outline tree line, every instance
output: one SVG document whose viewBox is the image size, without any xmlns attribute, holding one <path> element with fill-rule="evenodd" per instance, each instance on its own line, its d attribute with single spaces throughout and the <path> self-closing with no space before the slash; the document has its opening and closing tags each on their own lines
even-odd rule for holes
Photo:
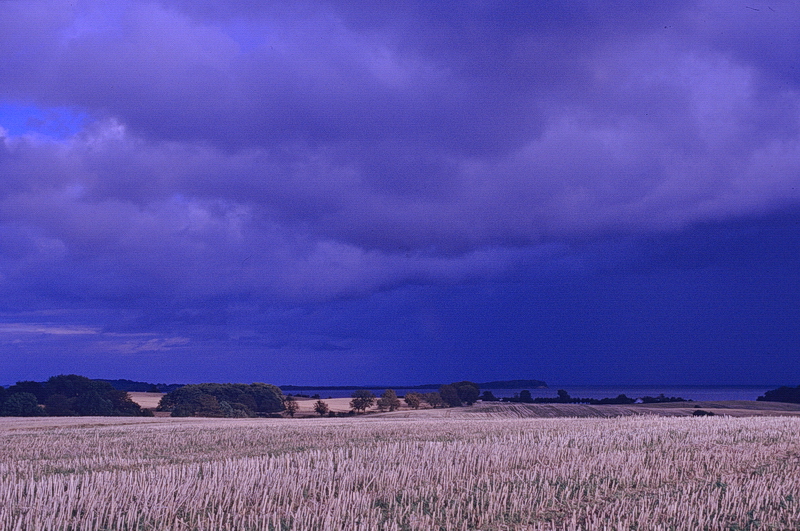
<svg viewBox="0 0 800 531">
<path fill-rule="evenodd" d="M 601 405 L 617 405 L 632 404 L 638 401 L 645 404 L 650 403 L 689 402 L 692 401 L 679 397 L 667 397 L 663 393 L 655 397 L 649 396 L 644 396 L 637 399 L 621 394 L 616 397 L 608 397 L 599 399 L 593 398 L 588 398 L 572 397 L 566 390 L 558 389 L 556 397 L 532 397 L 530 390 L 524 390 L 512 397 L 507 397 L 499 398 L 495 397 L 491 391 L 485 391 L 481 396 L 481 400 L 485 402 L 493 401 L 519 403 L 542 404 L 578 404 Z"/>
<path fill-rule="evenodd" d="M 476 383 L 468 381 L 462 381 L 440 386 L 439 390 L 425 393 L 409 392 L 404 396 L 405 404 L 414 409 L 418 409 L 424 403 L 433 408 L 448 407 L 459 407 L 475 403 L 480 398 L 480 389 Z M 354 412 L 363 412 L 375 405 L 382 411 L 393 411 L 399 408 L 401 403 L 394 390 L 388 389 L 378 398 L 368 389 L 359 389 L 353 393 L 350 405 Z"/>
<path fill-rule="evenodd" d="M 417 409 L 426 403 L 430 408 L 459 407 L 472 404 L 477 401 L 480 395 L 479 385 L 469 381 L 462 381 L 440 386 L 439 390 L 423 393 L 409 392 L 403 397 L 403 401 L 411 408 Z M 313 409 L 319 416 L 349 416 L 359 413 L 364 413 L 375 405 L 379 411 L 395 411 L 401 407 L 401 400 L 393 389 L 387 389 L 378 397 L 371 390 L 362 388 L 354 391 L 351 396 L 350 405 L 351 411 L 337 413 L 330 411 L 329 407 L 323 400 L 319 399 L 314 403 Z M 292 395 L 284 397 L 285 414 L 293 417 L 299 407 Z"/>
<path fill-rule="evenodd" d="M 0 416 L 147 416 L 152 414 L 131 400 L 127 392 L 115 389 L 109 382 L 93 380 L 83 376 L 72 374 L 53 376 L 44 382 L 20 381 L 6 389 L 0 386 Z"/>
<path fill-rule="evenodd" d="M 83 376 L 72 374 L 53 376 L 44 382 L 20 381 L 8 388 L 0 387 L 0 416 L 145 416 L 154 414 L 131 400 L 127 391 L 114 388 L 108 380 L 93 380 Z M 202 383 L 185 385 L 164 394 L 157 409 L 177 417 L 219 417 L 238 418 L 279 416 L 283 413 L 294 416 L 298 407 L 292 396 L 284 396 L 277 386 L 263 383 L 241 384 Z M 407 393 L 403 400 L 410 407 L 416 409 L 425 404 L 432 408 L 469 406 L 479 399 L 480 391 L 478 385 L 468 380 L 440 386 L 438 391 L 423 393 Z M 365 411 L 375 405 L 382 411 L 394 411 L 400 407 L 401 401 L 394 390 L 387 390 L 378 398 L 370 390 L 360 389 L 353 394 L 351 402 L 352 414 Z M 318 399 L 313 408 L 320 416 L 332 414 L 324 401 Z"/>
<path fill-rule="evenodd" d="M 157 410 L 170 412 L 172 417 L 187 417 L 191 416 L 212 417 L 243 418 L 279 416 L 278 414 L 286 409 L 285 398 L 277 386 L 263 383 L 241 384 L 202 383 L 185 385 L 166 394 L 162 397 Z"/>
<path fill-rule="evenodd" d="M 756 401 L 766 401 L 792 403 L 800 403 L 800 384 L 796 387 L 784 386 L 772 390 L 766 391 L 764 395 L 758 397 Z"/>
</svg>

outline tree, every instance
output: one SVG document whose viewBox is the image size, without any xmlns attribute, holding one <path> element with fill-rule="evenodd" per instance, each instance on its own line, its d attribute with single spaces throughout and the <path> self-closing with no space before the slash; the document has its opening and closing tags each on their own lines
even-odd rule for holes
<svg viewBox="0 0 800 531">
<path fill-rule="evenodd" d="M 470 405 L 477 401 L 480 395 L 480 391 L 479 387 L 476 383 L 468 381 L 462 381 L 451 384 L 455 389 L 459 398 L 460 402 Z"/>
<path fill-rule="evenodd" d="M 624 394 L 620 394 L 615 398 L 605 398 L 591 402 L 594 404 L 633 404 L 637 400 L 628 397 Z"/>
<path fill-rule="evenodd" d="M 66 375 L 61 375 L 50 377 L 44 385 L 47 395 L 54 394 L 61 394 L 70 398 L 76 398 L 80 396 L 92 393 L 96 393 L 102 396 L 108 392 L 115 390 L 108 382 L 92 380 L 86 377 L 74 374 Z"/>
<path fill-rule="evenodd" d="M 756 401 L 767 401 L 793 403 L 800 403 L 800 386 L 794 387 L 783 386 L 772 390 L 766 391 L 764 395 L 758 397 Z"/>
<path fill-rule="evenodd" d="M 61 394 L 56 393 L 47 397 L 44 402 L 44 410 L 52 417 L 75 417 L 78 413 L 75 409 L 75 398 L 68 398 Z"/>
<path fill-rule="evenodd" d="M 169 411 L 174 416 L 224 416 L 231 414 L 236 417 L 243 416 L 264 416 L 284 410 L 283 395 L 278 387 L 264 383 L 242 384 L 227 384 L 205 383 L 185 385 L 163 396 L 158 407 L 158 411 Z M 222 409 L 221 402 L 226 402 L 231 407 Z"/>
<path fill-rule="evenodd" d="M 533 403 L 533 399 L 530 391 L 528 390 L 522 390 L 519 395 L 519 401 L 523 403 Z"/>
<path fill-rule="evenodd" d="M 649 396 L 644 396 L 640 398 L 640 399 L 643 404 L 654 403 L 686 402 L 691 401 L 680 397 L 667 397 L 662 393 L 655 397 Z M 756 399 L 759 400 L 764 397 L 760 397 Z"/>
<path fill-rule="evenodd" d="M 282 398 L 282 391 L 277 386 L 259 382 L 255 382 L 249 385 L 247 393 L 255 400 L 255 411 L 262 413 L 273 413 L 281 411 L 283 407 Z"/>
<path fill-rule="evenodd" d="M 23 392 L 33 394 L 36 398 L 38 402 L 43 402 L 48 394 L 43 386 L 40 382 L 32 381 L 19 381 L 14 385 L 10 386 L 7 391 L 7 395 L 9 396 L 15 393 Z"/>
<path fill-rule="evenodd" d="M 481 398 L 481 400 L 485 402 L 494 401 L 498 401 L 498 399 L 491 391 L 487 390 L 486 390 L 482 393 Z"/>
<path fill-rule="evenodd" d="M 199 385 L 186 385 L 162 396 L 159 403 L 157 410 L 171 412 L 171 416 L 176 417 L 186 417 L 193 416 L 200 407 L 199 398 L 204 394 L 201 390 Z"/>
<path fill-rule="evenodd" d="M 375 396 L 370 390 L 364 389 L 358 389 L 351 395 L 352 399 L 350 402 L 350 407 L 354 410 L 364 412 L 375 403 Z"/>
<path fill-rule="evenodd" d="M 132 401 L 127 392 L 115 389 L 108 381 L 92 380 L 83 376 L 73 374 L 63 375 L 53 376 L 43 383 L 28 381 L 19 382 L 10 388 L 13 393 L 22 392 L 34 395 L 38 403 L 44 405 L 46 414 L 56 416 L 75 416 L 79 415 L 90 416 L 141 416 L 146 414 L 139 405 Z M 41 408 L 35 413 L 41 412 Z"/>
<path fill-rule="evenodd" d="M 41 416 L 46 416 L 45 410 L 39 407 L 37 399 L 34 394 L 25 392 L 16 392 L 9 395 L 7 399 L 3 402 L 2 409 L 0 409 L 0 416 L 16 416 L 20 417 Z"/>
<path fill-rule="evenodd" d="M 284 404 L 285 411 L 290 417 L 294 417 L 299 407 L 294 397 L 290 396 L 285 396 L 283 400 Z"/>
<path fill-rule="evenodd" d="M 321 400 L 317 400 L 314 405 L 314 411 L 321 416 L 326 416 L 329 412 L 329 408 L 326 402 Z"/>
<path fill-rule="evenodd" d="M 80 394 L 75 401 L 75 409 L 79 416 L 110 416 L 114 413 L 113 403 L 96 391 L 89 392 Z"/>
<path fill-rule="evenodd" d="M 458 395 L 456 388 L 453 385 L 448 384 L 440 386 L 439 393 L 445 405 L 446 404 L 449 407 L 460 407 L 462 403 Z"/>
<path fill-rule="evenodd" d="M 114 389 L 109 391 L 104 394 L 104 398 L 110 401 L 112 407 L 113 415 L 118 416 L 139 416 L 144 415 L 144 412 L 138 404 L 131 399 L 128 392 Z"/>
<path fill-rule="evenodd" d="M 432 408 L 439 408 L 444 406 L 445 404 L 440 393 L 438 392 L 431 392 L 423 394 L 424 401 L 428 403 Z"/>
<path fill-rule="evenodd" d="M 196 416 L 207 417 L 211 417 L 220 418 L 225 416 L 225 413 L 220 404 L 220 402 L 216 396 L 207 394 L 203 394 L 198 399 L 198 407 L 196 411 Z"/>
<path fill-rule="evenodd" d="M 132 401 L 126 391 L 115 389 L 108 381 L 93 380 L 79 375 L 71 374 L 54 376 L 48 379 L 44 386 L 46 397 L 43 401 L 49 413 L 57 415 L 110 416 L 143 416 L 144 412 L 139 405 Z"/>
<path fill-rule="evenodd" d="M 395 391 L 391 389 L 387 389 L 377 401 L 378 408 L 382 411 L 386 409 L 393 411 L 397 410 L 400 406 L 400 400 L 398 399 Z"/>
<path fill-rule="evenodd" d="M 408 406 L 414 409 L 418 409 L 420 407 L 422 399 L 422 395 L 418 393 L 411 392 L 405 394 L 404 400 Z"/>
</svg>

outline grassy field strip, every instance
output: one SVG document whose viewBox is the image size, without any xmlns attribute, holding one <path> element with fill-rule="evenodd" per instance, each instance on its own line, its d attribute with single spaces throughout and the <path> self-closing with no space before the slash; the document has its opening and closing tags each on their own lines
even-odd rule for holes
<svg viewBox="0 0 800 531">
<path fill-rule="evenodd" d="M 209 530 L 224 529 L 370 529 L 404 530 L 457 529 L 650 529 L 800 529 L 800 419 L 792 417 L 731 418 L 626 417 L 609 419 L 405 420 L 381 419 L 253 420 L 151 419 L 147 422 L 95 424 L 75 418 L 76 427 L 29 422 L 0 423 L 0 530 L 173 529 Z"/>
</svg>

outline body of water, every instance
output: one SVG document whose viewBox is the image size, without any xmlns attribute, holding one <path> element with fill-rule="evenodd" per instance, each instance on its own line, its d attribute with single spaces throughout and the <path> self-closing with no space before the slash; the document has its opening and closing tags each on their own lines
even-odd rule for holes
<svg viewBox="0 0 800 531">
<path fill-rule="evenodd" d="M 594 398 L 598 399 L 617 396 L 623 394 L 633 398 L 663 394 L 669 397 L 679 397 L 689 400 L 698 401 L 753 400 L 762 395 L 768 390 L 775 389 L 779 385 L 769 386 L 617 386 L 565 386 L 554 386 L 544 389 L 529 389 L 533 398 L 542 397 L 553 398 L 557 396 L 557 390 L 562 389 L 568 392 L 571 397 L 578 398 Z M 312 389 L 299 391 L 286 391 L 287 393 L 309 395 L 319 394 L 320 398 L 337 398 L 350 397 L 354 390 L 323 390 Z M 497 397 L 512 397 L 524 389 L 482 389 L 480 391 L 489 390 Z M 413 389 L 393 388 L 398 395 L 402 396 L 409 392 L 424 393 L 434 391 L 433 389 Z M 384 389 L 370 389 L 378 397 Z"/>
</svg>

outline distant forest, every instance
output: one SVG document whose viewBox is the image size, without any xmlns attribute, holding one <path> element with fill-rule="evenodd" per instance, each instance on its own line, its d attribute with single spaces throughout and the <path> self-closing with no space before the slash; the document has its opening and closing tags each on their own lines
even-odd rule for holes
<svg viewBox="0 0 800 531">
<path fill-rule="evenodd" d="M 186 385 L 173 383 L 171 384 L 159 383 L 155 384 L 151 383 L 128 380 L 129 379 L 117 379 L 113 380 L 105 379 L 99 379 L 95 381 L 101 381 L 109 383 L 114 389 L 121 390 L 128 392 L 151 392 L 168 393 Z"/>
<path fill-rule="evenodd" d="M 152 412 L 141 409 L 139 405 L 131 400 L 127 391 L 116 389 L 106 381 L 94 380 L 78 375 L 61 375 L 51 377 L 46 382 L 21 381 L 7 388 L 0 387 L 0 416 L 153 416 Z"/>
<path fill-rule="evenodd" d="M 800 385 L 796 387 L 791 387 L 783 386 L 777 389 L 768 391 L 763 395 L 758 397 L 757 401 L 785 402 L 788 403 L 800 403 Z"/>
</svg>

